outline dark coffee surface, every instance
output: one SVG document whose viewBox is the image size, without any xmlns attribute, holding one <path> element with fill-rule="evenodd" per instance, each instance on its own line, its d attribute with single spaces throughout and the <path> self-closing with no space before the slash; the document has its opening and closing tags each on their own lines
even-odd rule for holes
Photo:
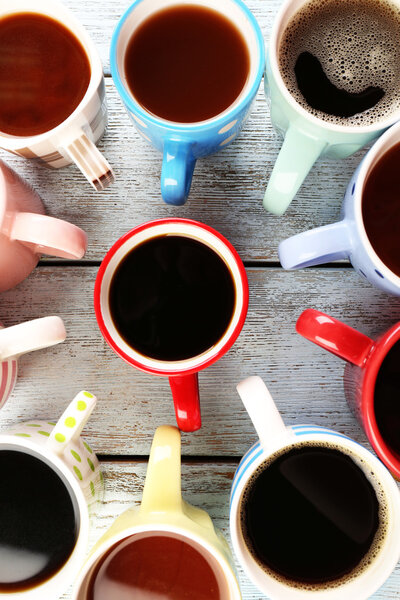
<svg viewBox="0 0 400 600">
<path fill-rule="evenodd" d="M 137 540 L 130 538 L 124 543 L 120 543 L 111 548 L 99 564 L 89 585 L 88 600 L 218 600 L 229 597 L 220 592 L 220 587 L 212 568 L 202 554 L 186 542 L 168 536 L 154 535 Z"/>
<path fill-rule="evenodd" d="M 277 576 L 301 584 L 323 585 L 341 578 L 354 571 L 365 557 L 369 554 L 380 525 L 379 504 L 374 488 L 363 472 L 350 457 L 330 447 L 303 446 L 292 450 L 278 457 L 265 467 L 261 466 L 250 484 L 242 502 L 242 528 L 248 545 L 259 564 Z"/>
<path fill-rule="evenodd" d="M 295 14 L 289 22 L 279 44 L 279 67 L 284 83 L 296 101 L 306 110 L 318 118 L 340 125 L 366 126 L 390 118 L 400 107 L 400 8 L 388 0 L 309 0 Z M 304 54 L 309 57 L 304 61 Z"/>
<path fill-rule="evenodd" d="M 11 450 L 0 450 L 0 593 L 16 592 L 32 588 L 48 579 L 61 569 L 74 549 L 77 537 L 77 530 L 75 512 L 69 491 L 56 473 L 38 458 L 24 453 Z"/>
<path fill-rule="evenodd" d="M 206 120 L 220 114 L 234 102 L 241 92 L 248 78 L 250 64 L 249 53 L 243 36 L 233 23 L 217 11 L 204 7 L 192 5 L 185 5 L 162 10 L 147 19 L 132 36 L 127 49 L 125 59 L 125 73 L 130 90 L 139 103 L 148 111 L 162 118 L 177 122 L 196 122 Z"/>
<path fill-rule="evenodd" d="M 0 19 L 0 132 L 16 136 L 32 136 L 48 131 L 63 122 L 75 109 L 81 101 L 87 90 L 91 76 L 90 65 L 84 49 L 77 38 L 62 24 L 49 17 L 32 13 L 18 13 Z"/>
<path fill-rule="evenodd" d="M 385 441 L 392 451 L 400 457 L 400 342 L 396 342 L 383 361 L 379 371 L 375 385 L 374 398 L 374 408 L 378 428 Z"/>
<path fill-rule="evenodd" d="M 225 263 L 214 251 L 204 244 L 190 238 L 181 236 L 157 236 L 134 248 L 119 264 L 114 274 L 110 287 L 109 299 L 112 318 L 119 333 L 132 348 L 145 356 L 166 361 L 187 359 L 198 355 L 213 347 L 225 333 L 232 318 L 235 302 L 235 288 L 231 273 Z"/>
<path fill-rule="evenodd" d="M 362 201 L 362 215 L 365 228 L 369 241 L 380 258 L 392 272 L 400 277 L 400 148 L 400 144 L 397 144 L 382 156 L 369 175 L 365 185 Z"/>
</svg>

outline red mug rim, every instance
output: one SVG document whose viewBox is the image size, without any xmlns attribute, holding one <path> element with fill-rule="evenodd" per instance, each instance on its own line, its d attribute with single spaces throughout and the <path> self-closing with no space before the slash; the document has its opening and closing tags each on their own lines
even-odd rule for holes
<svg viewBox="0 0 400 600">
<path fill-rule="evenodd" d="M 249 295 L 248 281 L 245 269 L 239 254 L 228 240 L 212 227 L 191 219 L 177 218 L 165 218 L 147 222 L 132 229 L 116 241 L 106 254 L 100 266 L 96 277 L 94 291 L 94 307 L 96 317 L 101 333 L 114 352 L 129 364 L 145 372 L 168 377 L 193 374 L 206 368 L 221 358 L 231 347 L 235 342 L 244 325 L 248 309 Z M 125 242 L 141 232 L 162 224 L 184 224 L 197 227 L 210 233 L 220 240 L 228 249 L 238 269 L 243 295 L 243 300 L 237 324 L 232 332 L 218 352 L 212 355 L 203 361 L 195 365 L 172 371 L 146 365 L 125 353 L 116 342 L 106 326 L 101 309 L 101 289 L 105 273 L 112 258 Z M 167 361 L 175 365 L 181 361 Z"/>
<path fill-rule="evenodd" d="M 365 372 L 362 385 L 361 396 L 361 411 L 364 424 L 367 435 L 372 445 L 381 459 L 397 478 L 400 479 L 400 455 L 398 458 L 386 443 L 381 434 L 378 427 L 375 414 L 374 406 L 375 386 L 378 373 L 385 358 L 390 350 L 396 342 L 400 340 L 400 322 L 398 322 L 385 333 L 375 341 L 370 353 L 365 362 L 363 368 Z"/>
</svg>

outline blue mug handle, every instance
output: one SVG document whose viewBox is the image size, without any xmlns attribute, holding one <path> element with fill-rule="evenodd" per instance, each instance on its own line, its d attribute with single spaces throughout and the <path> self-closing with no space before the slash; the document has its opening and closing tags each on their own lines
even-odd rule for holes
<svg viewBox="0 0 400 600">
<path fill-rule="evenodd" d="M 193 174 L 196 162 L 192 150 L 192 142 L 174 139 L 167 139 L 164 144 L 164 151 L 161 178 L 161 191 L 163 200 L 168 204 L 178 206 L 185 204 L 187 200 L 190 191 Z"/>
</svg>

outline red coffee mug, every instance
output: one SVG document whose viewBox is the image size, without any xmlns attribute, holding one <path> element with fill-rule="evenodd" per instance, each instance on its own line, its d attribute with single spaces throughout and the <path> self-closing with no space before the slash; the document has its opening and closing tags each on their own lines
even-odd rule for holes
<svg viewBox="0 0 400 600">
<path fill-rule="evenodd" d="M 242 261 L 234 248 L 223 236 L 213 229 L 196 221 L 184 219 L 162 219 L 143 224 L 133 229 L 117 241 L 108 252 L 99 269 L 95 284 L 94 303 L 96 316 L 101 332 L 108 343 L 117 354 L 131 365 L 146 372 L 162 376 L 168 377 L 172 392 L 178 426 L 183 431 L 197 431 L 201 426 L 201 419 L 198 382 L 198 372 L 208 367 L 224 355 L 236 340 L 243 326 L 247 314 L 249 293 L 247 277 Z M 109 303 L 109 290 L 112 278 L 117 267 L 127 254 L 136 246 L 149 239 L 162 235 L 179 235 L 192 238 L 203 243 L 212 249 L 223 259 L 231 274 L 235 287 L 236 297 L 233 315 L 229 325 L 221 339 L 210 349 L 202 354 L 189 359 L 178 361 L 163 361 L 144 356 L 128 345 L 118 332 L 111 317 Z"/>
<path fill-rule="evenodd" d="M 321 312 L 311 309 L 306 309 L 300 316 L 296 325 L 296 331 L 304 337 L 348 362 L 345 368 L 344 377 L 344 386 L 347 402 L 357 417 L 377 455 L 397 479 L 400 479 L 400 457 L 391 450 L 384 440 L 378 428 L 374 408 L 374 395 L 376 379 L 382 363 L 389 351 L 400 338 L 400 321 L 375 341 L 347 325 Z"/>
</svg>

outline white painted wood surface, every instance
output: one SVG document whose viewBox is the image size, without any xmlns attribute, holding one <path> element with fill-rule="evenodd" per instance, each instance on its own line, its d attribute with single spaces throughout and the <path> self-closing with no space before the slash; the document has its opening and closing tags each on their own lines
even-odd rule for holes
<svg viewBox="0 0 400 600">
<path fill-rule="evenodd" d="M 196 169 L 191 196 L 186 207 L 176 208 L 163 205 L 159 190 L 161 156 L 137 135 L 131 125 L 110 78 L 108 52 L 112 31 L 130 1 L 120 0 L 64 0 L 89 30 L 97 44 L 105 67 L 110 124 L 100 146 L 116 171 L 117 182 L 103 194 L 92 191 L 74 166 L 59 172 L 47 171 L 1 151 L 0 155 L 41 192 L 49 214 L 72 221 L 86 230 L 90 240 L 85 262 L 79 265 L 47 259 L 18 287 L 0 296 L 0 319 L 7 325 L 48 314 L 59 314 L 65 321 L 69 337 L 62 345 L 21 358 L 19 379 L 14 393 L 0 415 L 1 430 L 18 421 L 45 416 L 56 418 L 76 391 L 84 387 L 99 396 L 99 404 L 84 434 L 103 458 L 107 489 L 104 505 L 98 509 L 91 537 L 92 544 L 124 509 L 140 501 L 149 449 L 156 426 L 175 422 L 168 381 L 136 371 L 121 361 L 106 345 L 96 325 L 92 303 L 93 287 L 99 261 L 113 242 L 132 227 L 144 221 L 167 216 L 185 216 L 211 224 L 232 241 L 246 263 L 250 286 L 250 305 L 247 323 L 235 346 L 222 360 L 200 375 L 203 427 L 198 433 L 183 436 L 183 492 L 188 501 L 209 511 L 216 525 L 227 534 L 229 489 L 236 463 L 256 437 L 235 390 L 236 383 L 250 374 L 259 374 L 266 380 L 287 423 L 314 423 L 334 428 L 368 445 L 365 437 L 346 405 L 342 387 L 343 362 L 298 337 L 293 326 L 302 309 L 314 306 L 348 322 L 373 337 L 400 319 L 400 300 L 380 293 L 356 275 L 346 264 L 288 274 L 277 265 L 277 243 L 294 233 L 337 220 L 342 197 L 349 178 L 363 153 L 344 161 L 321 161 L 316 164 L 284 218 L 267 215 L 261 205 L 264 188 L 280 145 L 268 119 L 268 108 L 261 89 L 252 115 L 238 141 L 215 156 L 200 161 Z M 267 39 L 279 0 L 246 0 L 258 19 Z M 373 600 L 400 599 L 400 573 L 399 567 Z M 240 572 L 244 600 L 258 600 L 263 597 Z"/>
</svg>

